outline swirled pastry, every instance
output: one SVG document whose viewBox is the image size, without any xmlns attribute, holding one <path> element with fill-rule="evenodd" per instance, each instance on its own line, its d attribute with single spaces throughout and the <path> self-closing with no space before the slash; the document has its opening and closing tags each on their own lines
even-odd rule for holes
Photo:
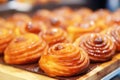
<svg viewBox="0 0 120 80">
<path fill-rule="evenodd" d="M 120 15 L 118 14 L 113 14 L 115 15 L 111 15 L 107 21 L 107 23 L 111 28 L 111 25 L 120 25 Z"/>
<path fill-rule="evenodd" d="M 83 18 L 90 16 L 93 12 L 91 9 L 87 8 L 82 8 L 78 9 L 74 12 L 78 14 Z"/>
<path fill-rule="evenodd" d="M 13 34 L 12 30 L 9 30 L 5 28 L 0 28 L 0 54 L 4 54 L 3 53 L 5 49 L 13 38 Z"/>
<path fill-rule="evenodd" d="M 50 11 L 46 9 L 41 9 L 43 10 L 37 10 L 39 11 L 35 12 L 32 19 L 35 20 L 39 21 L 38 20 L 42 21 L 46 21 L 46 19 L 50 18 L 48 17 L 52 15 L 52 11 L 51 13 Z"/>
<path fill-rule="evenodd" d="M 112 19 L 111 21 L 113 25 L 114 24 L 120 25 L 120 14 L 119 16 L 120 12 L 120 9 L 119 9 L 114 12 L 113 13 L 111 20 Z M 110 24 L 110 26 L 111 26 L 111 25 Z"/>
<path fill-rule="evenodd" d="M 11 42 L 5 50 L 4 57 L 5 62 L 9 64 L 23 64 L 36 62 L 40 57 L 43 53 L 45 53 L 47 49 L 47 45 L 41 38 L 34 34 L 23 34 L 25 35 L 21 35 L 17 37 L 13 40 Z"/>
<path fill-rule="evenodd" d="M 116 46 L 116 50 L 119 51 L 120 51 L 120 26 L 113 26 L 113 27 L 106 29 L 108 30 L 106 30 L 102 32 L 110 36 L 113 40 Z"/>
<path fill-rule="evenodd" d="M 106 22 L 106 19 L 110 16 L 110 12 L 107 10 L 101 9 L 95 12 L 89 16 L 85 18 L 85 20 L 94 22 L 96 26 L 95 32 L 99 32 L 107 28 L 108 28 L 108 26 Z"/>
<path fill-rule="evenodd" d="M 76 25 L 71 26 L 67 28 L 68 33 L 70 36 L 73 42 L 77 37 L 78 37 L 86 33 L 90 33 L 95 31 L 96 27 L 95 23 L 91 21 L 92 22 L 87 22 L 89 21 L 85 22 L 82 22 Z"/>
<path fill-rule="evenodd" d="M 111 14 L 109 10 L 104 9 L 100 9 L 94 12 L 97 16 L 98 14 L 99 19 L 103 19 L 107 17 L 107 16 Z"/>
<path fill-rule="evenodd" d="M 5 21 L 4 19 L 0 17 L 0 27 L 2 23 L 3 25 Z"/>
<path fill-rule="evenodd" d="M 11 23 L 6 21 L 6 20 L 0 17 L 0 28 L 5 28 L 10 29 L 10 28 L 14 26 L 12 25 L 11 27 Z"/>
<path fill-rule="evenodd" d="M 30 22 L 26 25 L 25 30 L 28 32 L 38 34 L 38 33 L 46 31 L 47 29 L 46 25 L 42 22 L 38 21 L 34 21 Z"/>
<path fill-rule="evenodd" d="M 2 18 L 0 18 L 0 28 L 3 29 L 8 29 L 6 31 L 10 32 L 8 31 L 12 32 L 12 35 L 13 35 L 13 32 L 15 36 L 15 32 L 14 33 L 15 30 L 15 25 L 12 23 Z M 9 33 L 8 32 L 8 34 L 9 34 Z M 13 36 L 12 36 L 12 37 L 13 37 Z"/>
<path fill-rule="evenodd" d="M 76 45 L 83 48 L 86 52 L 86 54 L 87 52 L 89 56 L 91 60 L 91 61 L 96 62 L 100 62 L 110 60 L 115 53 L 116 48 L 114 43 L 110 37 L 106 35 L 97 33 L 92 33 L 90 34 L 86 34 L 78 38 L 74 43 Z"/>
<path fill-rule="evenodd" d="M 61 14 L 61 16 L 57 14 L 53 13 L 48 10 L 40 10 L 38 11 L 34 14 L 33 19 L 35 21 L 40 21 L 44 22 L 47 26 L 48 27 L 60 27 L 64 29 L 66 29 L 67 23 L 66 24 L 66 20 Z"/>
<path fill-rule="evenodd" d="M 70 76 L 74 75 L 79 74 L 85 71 L 89 65 L 89 60 L 88 56 L 83 49 L 80 48 L 70 43 L 59 43 L 57 44 L 56 44 L 49 48 L 47 53 L 46 53 L 42 55 L 40 60 L 39 63 L 40 68 L 44 71 L 47 75 L 55 77 L 56 76 Z"/>
<path fill-rule="evenodd" d="M 31 21 L 31 19 L 27 14 L 17 13 L 13 15 L 8 18 L 8 21 L 13 22 L 17 25 L 19 26 L 23 26 L 22 25 L 27 23 Z"/>
<path fill-rule="evenodd" d="M 68 37 L 66 32 L 63 30 L 59 28 L 52 28 L 50 29 L 45 32 L 40 33 L 40 35 L 49 45 L 50 46 L 51 46 L 57 43 L 67 42 L 71 42 L 70 41 L 69 37 Z"/>
<path fill-rule="evenodd" d="M 20 13 L 17 13 L 8 18 L 8 21 L 14 23 L 17 28 L 19 28 L 20 33 L 22 34 L 26 33 L 25 28 L 28 23 L 31 22 L 31 19 L 28 15 Z"/>
<path fill-rule="evenodd" d="M 95 29 L 94 32 L 97 32 L 97 33 L 100 32 L 106 29 L 106 28 L 108 28 L 108 25 L 106 24 L 105 19 L 101 19 L 98 17 L 96 19 L 91 20 L 91 22 L 94 22 L 94 24 L 95 24 L 96 28 Z M 91 18 L 97 16 L 94 14 L 90 16 Z M 98 15 L 97 15 L 98 16 Z"/>
<path fill-rule="evenodd" d="M 66 30 L 66 29 L 68 26 L 67 20 L 68 21 L 65 17 L 56 15 L 53 15 L 48 18 L 49 26 L 52 27 L 62 28 L 62 29 Z"/>
<path fill-rule="evenodd" d="M 66 18 L 72 15 L 73 11 L 70 7 L 63 7 L 56 9 L 52 12 L 55 14 L 59 16 L 65 17 Z"/>
</svg>

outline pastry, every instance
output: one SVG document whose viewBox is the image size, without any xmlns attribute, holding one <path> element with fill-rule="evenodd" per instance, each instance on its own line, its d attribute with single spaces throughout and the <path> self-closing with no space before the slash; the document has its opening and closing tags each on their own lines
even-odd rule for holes
<svg viewBox="0 0 120 80">
<path fill-rule="evenodd" d="M 89 21 L 85 22 L 82 22 L 75 25 L 72 25 L 67 28 L 67 31 L 73 42 L 77 37 L 78 37 L 86 33 L 90 33 L 95 31 L 96 27 L 95 23 L 91 21 L 92 22 L 87 22 Z"/>
<path fill-rule="evenodd" d="M 72 15 L 73 11 L 70 7 L 63 7 L 53 10 L 53 13 L 59 16 L 65 17 L 66 18 Z"/>
<path fill-rule="evenodd" d="M 7 19 L 8 21 L 12 22 L 18 26 L 21 26 L 31 21 L 31 18 L 26 14 L 21 13 L 17 13 L 15 14 L 14 14 Z"/>
<path fill-rule="evenodd" d="M 6 21 L 4 19 L 0 17 L 0 25 L 4 23 Z"/>
<path fill-rule="evenodd" d="M 118 25 L 119 26 L 114 26 L 110 28 L 109 28 L 102 32 L 110 36 L 113 40 L 116 46 L 116 50 L 119 51 L 120 51 L 120 26 Z"/>
<path fill-rule="evenodd" d="M 115 11 L 112 16 L 113 16 L 112 18 L 113 20 L 112 19 L 113 23 L 120 25 L 120 14 L 119 16 L 120 12 L 120 9 L 119 9 Z"/>
<path fill-rule="evenodd" d="M 68 26 L 67 19 L 64 17 L 56 15 L 53 15 L 48 18 L 50 28 L 51 27 L 61 28 L 65 30 L 66 30 Z"/>
<path fill-rule="evenodd" d="M 110 15 L 110 12 L 107 10 L 99 9 L 101 10 L 99 10 L 95 12 L 89 16 L 85 18 L 85 20 L 94 22 L 96 26 L 95 32 L 101 32 L 101 31 L 106 29 L 107 27 L 108 29 L 108 26 L 106 22 L 106 18 L 107 20 Z"/>
<path fill-rule="evenodd" d="M 79 46 L 79 47 L 84 49 L 86 52 L 87 54 L 88 52 L 89 58 L 92 60 L 90 61 L 97 62 L 101 62 L 106 61 L 111 59 L 115 53 L 116 47 L 114 43 L 111 38 L 107 35 L 102 34 L 98 33 L 92 33 L 90 34 L 86 34 L 82 36 L 77 39 L 76 40 L 74 43 L 75 45 Z"/>
<path fill-rule="evenodd" d="M 14 23 L 16 27 L 19 28 L 20 33 L 22 34 L 26 33 L 25 28 L 28 23 L 31 22 L 31 19 L 28 15 L 20 13 L 17 13 L 11 16 L 7 19 L 8 21 L 13 23 L 13 25 Z"/>
<path fill-rule="evenodd" d="M 38 33 L 46 31 L 47 29 L 46 25 L 42 22 L 38 21 L 31 21 L 33 22 L 29 22 L 26 26 L 25 28 L 26 32 L 28 32 L 38 34 Z"/>
<path fill-rule="evenodd" d="M 47 10 L 40 10 L 36 12 L 33 16 L 33 20 L 36 21 L 40 21 L 45 23 L 47 27 L 60 27 L 64 29 L 67 29 L 65 27 L 67 26 L 66 19 L 64 17 L 57 14 L 51 12 Z"/>
<path fill-rule="evenodd" d="M 39 34 L 49 45 L 50 46 L 51 46 L 57 43 L 70 42 L 70 40 L 66 32 L 63 30 L 59 28 L 52 28 L 50 29 L 45 32 L 43 32 Z"/>
<path fill-rule="evenodd" d="M 46 42 L 39 37 L 37 35 L 28 33 L 28 34 L 21 35 L 12 40 L 11 42 L 5 50 L 4 55 L 4 59 L 7 64 L 24 64 L 36 62 L 38 59 L 39 61 L 40 56 L 44 53 L 45 53 L 47 49 L 47 45 Z"/>
<path fill-rule="evenodd" d="M 52 15 L 52 11 L 51 13 L 50 11 L 46 9 L 41 9 L 43 10 L 37 10 L 39 11 L 35 12 L 32 18 L 34 20 L 35 20 L 39 21 L 37 20 L 42 21 L 46 21 L 46 19 L 50 18 L 48 17 Z"/>
<path fill-rule="evenodd" d="M 97 16 L 98 14 L 99 19 L 103 19 L 112 13 L 108 10 L 104 9 L 100 9 L 94 12 Z"/>
<path fill-rule="evenodd" d="M 106 24 L 104 19 L 99 19 L 98 14 L 97 16 L 94 14 L 93 14 L 89 17 L 87 17 L 91 19 L 86 20 L 91 22 L 92 22 L 92 24 L 93 22 L 96 27 L 94 31 L 94 32 L 98 32 L 96 33 L 103 31 L 101 30 L 106 30 L 104 29 L 108 28 L 107 24 Z M 93 18 L 95 19 L 92 19 Z"/>
<path fill-rule="evenodd" d="M 14 24 L 2 18 L 0 18 L 0 28 L 7 29 L 6 31 L 10 32 L 8 31 L 12 32 L 12 37 L 14 34 L 14 38 L 16 34 L 15 33 L 15 28 L 16 28 Z M 8 34 L 9 34 L 9 33 L 8 32 Z"/>
<path fill-rule="evenodd" d="M 3 53 L 5 49 L 11 41 L 13 38 L 13 34 L 12 30 L 7 29 L 2 27 L 1 29 L 0 27 L 0 54 L 4 54 Z"/>
<path fill-rule="evenodd" d="M 112 27 L 110 26 L 114 25 L 112 26 L 116 25 L 120 25 L 120 15 L 119 14 L 115 14 L 113 15 L 112 15 L 108 18 L 107 22 L 108 26 Z"/>
<path fill-rule="evenodd" d="M 89 60 L 88 56 L 83 49 L 80 48 L 70 43 L 59 43 L 54 45 L 48 49 L 47 53 L 46 53 L 42 55 L 40 60 L 39 63 L 40 68 L 48 75 L 53 77 L 58 76 L 71 76 L 76 75 L 82 73 L 88 68 L 89 64 Z"/>
<path fill-rule="evenodd" d="M 87 8 L 81 8 L 76 10 L 75 9 L 75 13 L 80 15 L 82 18 L 83 19 L 86 17 L 90 16 L 93 12 L 91 9 Z"/>
</svg>

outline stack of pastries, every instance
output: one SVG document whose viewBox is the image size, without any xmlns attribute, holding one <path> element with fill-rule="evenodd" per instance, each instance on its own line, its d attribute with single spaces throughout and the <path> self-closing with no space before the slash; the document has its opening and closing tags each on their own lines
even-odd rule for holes
<svg viewBox="0 0 120 80">
<path fill-rule="evenodd" d="M 5 63 L 10 64 L 15 64 L 20 65 L 25 64 L 38 63 L 40 68 L 48 75 L 53 77 L 60 76 L 64 76 L 66 77 L 80 74 L 85 72 L 88 68 L 90 64 L 90 63 L 99 62 L 103 62 L 111 60 L 114 55 L 120 50 L 120 10 L 116 10 L 118 11 L 111 13 L 113 12 L 107 11 L 109 10 L 102 9 L 95 11 L 90 10 L 92 9 L 86 8 L 82 8 L 75 10 L 72 9 L 68 7 L 63 7 L 51 11 L 46 9 L 40 10 L 34 13 L 32 17 L 26 14 L 22 13 L 17 13 L 12 15 L 6 19 L 0 18 L 0 54 L 5 57 L 4 58 Z"/>
</svg>

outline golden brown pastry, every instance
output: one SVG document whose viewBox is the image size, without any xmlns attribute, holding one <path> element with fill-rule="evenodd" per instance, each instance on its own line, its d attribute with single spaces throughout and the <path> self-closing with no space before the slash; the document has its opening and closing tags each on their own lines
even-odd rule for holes
<svg viewBox="0 0 120 80">
<path fill-rule="evenodd" d="M 26 32 L 34 33 L 37 34 L 41 32 L 43 32 L 47 30 L 47 28 L 45 24 L 45 23 L 38 21 L 31 21 L 33 22 L 29 22 L 26 26 L 25 28 Z"/>
<path fill-rule="evenodd" d="M 34 34 L 23 34 L 25 35 L 21 35 L 17 37 L 13 40 L 11 42 L 5 50 L 4 55 L 4 59 L 7 64 L 23 64 L 36 62 L 40 57 L 43 53 L 45 53 L 47 49 L 47 45 L 41 38 Z"/>
<path fill-rule="evenodd" d="M 59 27 L 65 29 L 66 29 L 67 25 L 66 20 L 61 14 L 61 16 L 57 14 L 55 14 L 47 10 L 41 10 L 37 11 L 34 15 L 33 18 L 34 21 L 40 21 L 44 22 L 47 27 Z"/>
<path fill-rule="evenodd" d="M 86 34 L 78 38 L 74 43 L 76 45 L 82 48 L 86 51 L 87 54 L 88 52 L 89 58 L 92 60 L 90 61 L 97 62 L 101 62 L 106 61 L 111 59 L 115 53 L 116 47 L 114 43 L 111 38 L 107 35 L 98 33 L 93 33 L 89 34 Z"/>
<path fill-rule="evenodd" d="M 77 37 L 78 37 L 86 33 L 96 32 L 95 31 L 96 27 L 95 23 L 91 21 L 92 22 L 87 22 L 89 21 L 85 22 L 82 22 L 72 26 L 72 25 L 67 28 L 68 33 L 70 36 L 73 42 Z"/>
<path fill-rule="evenodd" d="M 55 15 L 55 17 L 51 18 L 52 23 L 55 22 L 53 23 L 57 22 L 58 23 L 59 21 L 59 25 L 57 24 L 56 26 L 63 28 L 65 30 L 67 30 L 67 28 L 70 24 L 71 25 L 72 22 L 74 17 L 76 16 L 72 13 L 74 13 L 72 9 L 69 7 L 63 7 L 53 10 L 53 12 Z M 71 21 L 71 19 L 72 19 L 72 20 Z"/>
<path fill-rule="evenodd" d="M 8 18 L 8 21 L 14 22 L 16 25 L 21 26 L 23 24 L 25 24 L 31 21 L 31 18 L 26 14 L 21 13 L 17 13 L 15 14 L 14 14 Z"/>
<path fill-rule="evenodd" d="M 0 18 L 0 28 L 8 29 L 6 30 L 7 32 L 7 30 L 13 32 L 11 33 L 15 33 L 13 34 L 16 35 L 15 32 L 15 28 L 16 28 L 14 24 L 2 18 Z"/>
<path fill-rule="evenodd" d="M 41 9 L 43 10 L 37 10 L 39 11 L 35 12 L 32 19 L 35 20 L 46 21 L 46 19 L 50 18 L 48 17 L 52 15 L 52 11 L 51 13 L 50 11 L 46 9 Z"/>
<path fill-rule="evenodd" d="M 70 15 L 69 16 L 68 21 L 67 19 L 69 26 L 74 25 L 72 26 L 77 25 L 83 22 L 85 18 L 90 16 L 93 12 L 91 9 L 87 8 L 81 8 L 73 11 L 75 12 Z M 88 21 L 90 20 L 87 20 L 88 24 L 89 22 Z"/>
<path fill-rule="evenodd" d="M 120 15 L 118 14 L 114 14 L 110 16 L 107 20 L 108 27 L 109 25 L 111 27 L 113 25 L 120 25 Z"/>
<path fill-rule="evenodd" d="M 96 27 L 95 32 L 99 32 L 107 28 L 108 28 L 108 26 L 106 22 L 106 18 L 107 20 L 110 15 L 110 12 L 107 10 L 101 9 L 97 11 L 85 18 L 84 20 L 91 21 L 95 23 Z"/>
<path fill-rule="evenodd" d="M 42 55 L 40 60 L 39 63 L 40 68 L 48 75 L 53 77 L 58 76 L 71 76 L 76 75 L 82 73 L 88 68 L 89 64 L 89 60 L 88 56 L 83 49 L 80 48 L 70 43 L 59 43 L 55 45 L 54 45 L 48 49 L 47 53 L 46 53 Z"/>
<path fill-rule="evenodd" d="M 100 32 L 105 29 L 108 28 L 104 21 L 105 20 L 100 19 L 98 15 L 94 14 L 91 15 L 85 19 L 85 21 L 89 21 L 93 23 L 94 23 L 94 24 L 96 27 L 94 31 L 94 32 L 98 32 L 96 33 Z"/>
<path fill-rule="evenodd" d="M 94 12 L 97 16 L 98 15 L 99 18 L 103 18 L 103 19 L 112 13 L 108 10 L 104 9 L 100 9 Z"/>
<path fill-rule="evenodd" d="M 76 25 L 82 22 L 83 20 L 82 16 L 79 14 L 73 13 L 72 16 L 68 17 L 70 18 L 66 20 L 66 21 L 68 25 L 68 27 L 72 25 Z"/>
<path fill-rule="evenodd" d="M 40 35 L 49 45 L 50 46 L 51 46 L 57 43 L 70 42 L 70 40 L 66 32 L 63 30 L 59 28 L 52 28 L 50 29 L 45 32 L 40 33 Z"/>
<path fill-rule="evenodd" d="M 59 16 L 65 17 L 66 18 L 70 16 L 72 16 L 70 15 L 74 12 L 73 11 L 70 7 L 60 7 L 62 8 L 58 8 L 53 11 L 53 13 Z"/>
<path fill-rule="evenodd" d="M 21 34 L 22 34 L 26 33 L 25 28 L 28 23 L 31 22 L 31 19 L 27 14 L 17 13 L 13 15 L 8 18 L 8 21 L 13 23 L 13 25 L 14 23 L 16 27 L 19 28 Z"/>
<path fill-rule="evenodd" d="M 0 27 L 2 27 L 12 31 L 14 33 L 14 37 L 18 36 L 22 34 L 19 27 L 15 27 L 17 26 L 13 23 L 9 21 L 6 21 L 3 26 Z M 21 27 L 21 29 L 22 29 L 22 28 Z"/>
<path fill-rule="evenodd" d="M 3 53 L 5 49 L 13 38 L 13 34 L 12 30 L 11 30 L 4 28 L 0 28 L 0 54 L 4 54 Z"/>
<path fill-rule="evenodd" d="M 110 28 L 109 28 L 106 30 L 102 32 L 110 36 L 113 40 L 116 46 L 116 50 L 119 51 L 120 51 L 120 26 L 118 25 L 119 26 L 114 26 Z"/>
<path fill-rule="evenodd" d="M 12 23 L 8 21 L 3 18 L 0 17 L 0 28 L 3 27 L 1 28 L 13 29 L 14 28 L 14 24 L 12 24 Z"/>
<path fill-rule="evenodd" d="M 5 20 L 4 19 L 0 17 L 0 25 L 3 24 L 4 24 Z"/>
<path fill-rule="evenodd" d="M 49 26 L 52 27 L 61 28 L 65 30 L 67 29 L 68 25 L 67 21 L 68 21 L 66 18 L 58 15 L 53 15 L 48 18 Z"/>
<path fill-rule="evenodd" d="M 91 15 L 93 12 L 91 9 L 87 8 L 83 8 L 85 7 L 75 10 L 75 14 L 79 14 L 82 18 L 82 19 Z"/>
</svg>

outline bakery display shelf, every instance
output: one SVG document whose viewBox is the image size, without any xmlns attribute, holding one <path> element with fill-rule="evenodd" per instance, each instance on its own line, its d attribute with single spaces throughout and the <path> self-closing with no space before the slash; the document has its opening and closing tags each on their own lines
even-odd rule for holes
<svg viewBox="0 0 120 80">
<path fill-rule="evenodd" d="M 85 73 L 70 77 L 57 77 L 53 78 L 48 76 L 41 70 L 39 68 L 37 63 L 24 65 L 9 65 L 5 64 L 2 55 L 0 58 L 0 79 L 3 80 L 99 80 L 106 75 L 119 67 L 120 67 L 120 54 L 116 54 L 112 59 L 112 60 L 102 63 L 91 63 L 88 69 Z"/>
</svg>

